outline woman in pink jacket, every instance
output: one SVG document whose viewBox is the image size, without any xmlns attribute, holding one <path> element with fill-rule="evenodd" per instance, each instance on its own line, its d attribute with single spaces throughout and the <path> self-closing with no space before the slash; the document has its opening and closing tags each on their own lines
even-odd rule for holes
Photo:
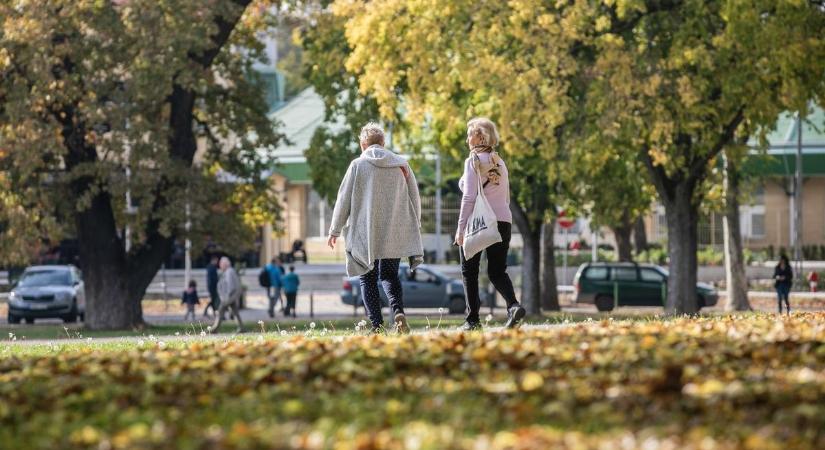
<svg viewBox="0 0 825 450">
<path fill-rule="evenodd" d="M 514 328 L 523 318 L 526 312 L 517 300 L 512 282 L 506 271 L 506 263 L 511 235 L 512 217 L 509 205 L 510 201 L 508 172 L 505 163 L 494 150 L 499 142 L 499 136 L 495 124 L 487 118 L 474 118 L 467 123 L 467 142 L 471 153 L 465 162 L 464 171 L 459 183 L 463 194 L 458 225 L 455 240 L 459 246 L 463 245 L 464 233 L 468 219 L 472 213 L 478 192 L 478 177 L 480 177 L 485 195 L 497 218 L 498 229 L 503 241 L 487 248 L 488 274 L 490 280 L 507 303 L 508 318 L 505 324 L 505 328 Z M 462 249 L 461 254 L 462 275 L 468 312 L 462 330 L 474 330 L 482 328 L 479 316 L 480 304 L 478 280 L 481 252 L 467 260 Z"/>
</svg>

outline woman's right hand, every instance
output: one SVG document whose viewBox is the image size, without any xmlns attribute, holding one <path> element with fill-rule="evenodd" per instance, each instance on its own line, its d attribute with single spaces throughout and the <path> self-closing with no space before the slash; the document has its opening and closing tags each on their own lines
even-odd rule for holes
<svg viewBox="0 0 825 450">
<path fill-rule="evenodd" d="M 332 249 L 334 249 L 334 247 L 337 241 L 337 236 L 333 236 L 331 234 L 328 238 L 328 246 Z"/>
<path fill-rule="evenodd" d="M 459 246 L 463 246 L 464 238 L 463 234 L 459 232 L 457 232 L 454 240 L 455 244 Z"/>
</svg>

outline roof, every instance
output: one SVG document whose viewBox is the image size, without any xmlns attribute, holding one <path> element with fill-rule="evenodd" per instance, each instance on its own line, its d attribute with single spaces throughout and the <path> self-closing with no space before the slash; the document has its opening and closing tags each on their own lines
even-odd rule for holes
<svg viewBox="0 0 825 450">
<path fill-rule="evenodd" d="M 275 151 L 275 155 L 281 163 L 305 163 L 304 151 L 308 148 L 311 139 L 316 129 L 325 121 L 325 106 L 322 98 L 315 93 L 314 89 L 307 88 L 289 101 L 283 107 L 272 113 L 270 117 L 279 123 L 278 131 L 284 134 L 288 143 L 279 146 Z"/>
<path fill-rule="evenodd" d="M 745 166 L 747 171 L 757 175 L 772 176 L 792 176 L 796 170 L 796 155 L 798 144 L 798 131 L 796 115 L 788 113 L 783 113 L 778 118 L 774 130 L 770 132 L 767 138 L 769 145 L 767 150 L 756 148 L 758 144 L 753 139 L 749 143 L 753 148 Z M 801 141 L 802 153 L 802 172 L 804 176 L 825 176 L 825 110 L 819 107 L 814 107 L 802 123 L 802 137 Z"/>
</svg>

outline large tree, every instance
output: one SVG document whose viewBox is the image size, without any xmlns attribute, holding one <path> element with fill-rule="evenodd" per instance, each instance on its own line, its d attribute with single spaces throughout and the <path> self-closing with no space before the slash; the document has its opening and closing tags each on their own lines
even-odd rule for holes
<svg viewBox="0 0 825 450">
<path fill-rule="evenodd" d="M 607 32 L 600 37 L 595 48 L 598 56 L 591 98 L 599 104 L 601 129 L 609 135 L 628 140 L 639 152 L 666 212 L 670 263 L 666 309 L 669 313 L 693 313 L 697 311 L 696 283 L 697 279 L 697 227 L 703 194 L 702 186 L 721 151 L 752 131 L 761 134 L 774 123 L 780 111 L 803 111 L 812 98 L 822 99 L 825 89 L 825 6 L 817 1 L 780 2 L 769 0 L 651 0 L 647 1 L 605 2 L 600 23 Z"/>
<path fill-rule="evenodd" d="M 303 51 L 303 76 L 325 103 L 325 121 L 315 131 L 305 152 L 309 166 L 314 189 L 331 204 L 336 200 L 339 184 L 352 160 L 360 155 L 358 136 L 360 129 L 366 122 L 379 119 L 378 106 L 374 99 L 359 92 L 357 78 L 346 70 L 345 61 L 351 50 L 344 35 L 345 18 L 333 15 L 326 7 L 313 12 L 299 29 L 298 39 Z"/>
<path fill-rule="evenodd" d="M 467 118 L 477 115 L 491 116 L 499 125 L 503 140 L 502 153 L 512 174 L 511 179 L 513 217 L 524 241 L 522 298 L 529 311 L 535 313 L 543 306 L 547 309 L 558 309 L 554 271 L 552 233 L 543 233 L 550 239 L 542 246 L 542 229 L 552 221 L 565 189 L 566 164 L 570 161 L 566 138 L 575 128 L 570 127 L 579 111 L 573 106 L 584 91 L 579 84 L 582 73 L 578 61 L 579 43 L 595 20 L 593 9 L 539 1 L 477 2 L 466 0 L 444 0 L 430 3 L 411 1 L 335 2 L 336 13 L 349 18 L 346 36 L 353 50 L 347 61 L 348 69 L 359 76 L 361 89 L 375 97 L 385 117 L 394 117 L 400 106 L 409 121 L 429 124 L 442 132 L 444 142 L 449 143 L 462 134 Z M 459 147 L 446 149 L 461 156 L 467 149 Z M 544 288 L 540 286 L 541 273 L 545 274 Z M 544 259 L 545 271 L 539 271 Z"/>
<path fill-rule="evenodd" d="M 115 2 L 84 0 L 56 0 L 40 2 L 0 3 L 0 165 L 3 197 L 19 206 L 13 218 L 28 214 L 35 233 L 21 233 L 11 226 L 1 230 L 0 242 L 14 241 L 50 230 L 56 220 L 78 238 L 87 296 L 86 326 L 98 329 L 142 326 L 141 298 L 186 222 L 188 209 L 196 233 L 215 216 L 234 216 L 240 224 L 272 220 L 276 211 L 265 180 L 259 178 L 279 138 L 270 122 L 253 65 L 263 54 L 256 33 L 268 25 L 271 11 L 264 3 L 249 8 L 251 0 L 123 0 Z M 124 230 L 129 228 L 132 245 L 126 249 Z M 206 152 L 197 155 L 201 139 Z M 128 192 L 133 204 L 124 204 Z"/>
</svg>

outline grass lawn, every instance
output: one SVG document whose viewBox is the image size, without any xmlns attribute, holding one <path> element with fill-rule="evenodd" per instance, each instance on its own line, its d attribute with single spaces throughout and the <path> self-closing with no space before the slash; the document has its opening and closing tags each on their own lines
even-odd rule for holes
<svg viewBox="0 0 825 450">
<path fill-rule="evenodd" d="M 616 448 L 825 448 L 825 313 L 802 313 L 787 317 L 757 314 L 687 318 L 624 320 L 581 318 L 580 322 L 567 318 L 566 326 L 536 326 L 514 331 L 446 333 L 420 323 L 413 324 L 420 332 L 411 336 L 367 336 L 353 330 L 354 319 L 334 331 L 329 323 L 282 331 L 249 332 L 236 337 L 175 339 L 149 338 L 124 342 L 80 342 L 39 345 L 0 344 L 0 448 L 179 449 L 335 448 L 339 449 Z"/>
<path fill-rule="evenodd" d="M 18 341 L 33 340 L 47 340 L 58 341 L 70 339 L 105 338 L 143 336 L 175 336 L 198 335 L 205 331 L 211 320 L 192 324 L 177 323 L 156 325 L 150 324 L 143 329 L 133 330 L 91 330 L 84 328 L 83 324 L 39 324 L 27 326 L 16 326 L 0 325 L 0 342 L 7 340 L 13 335 Z M 362 317 L 327 320 L 303 318 L 295 320 L 264 320 L 263 331 L 279 333 L 284 330 L 290 333 L 304 332 L 310 329 L 310 323 L 315 323 L 318 328 L 327 328 L 330 333 L 352 332 Z M 593 320 L 609 317 L 625 320 L 656 320 L 658 316 L 650 313 L 626 313 L 622 312 L 610 315 L 601 313 L 547 313 L 539 317 L 527 317 L 528 322 L 535 324 L 547 324 Z M 414 316 L 409 317 L 410 326 L 421 331 L 429 329 L 435 330 L 456 328 L 464 321 L 459 315 L 435 315 L 430 317 Z M 234 334 L 237 324 L 231 320 L 226 320 L 218 331 L 222 334 Z M 261 325 L 246 321 L 244 327 L 245 332 L 262 332 Z M 492 326 L 501 325 L 505 318 L 501 316 L 491 320 L 488 325 Z"/>
</svg>

